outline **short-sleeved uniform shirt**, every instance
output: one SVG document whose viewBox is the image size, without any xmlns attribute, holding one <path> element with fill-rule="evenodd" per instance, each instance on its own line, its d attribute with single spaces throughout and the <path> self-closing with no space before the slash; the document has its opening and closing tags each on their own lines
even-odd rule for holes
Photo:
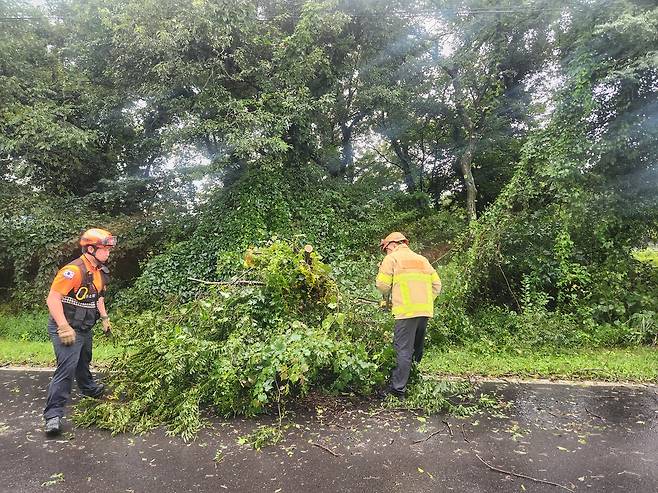
<svg viewBox="0 0 658 493">
<path fill-rule="evenodd" d="M 74 292 L 79 289 L 82 283 L 82 273 L 80 268 L 76 265 L 68 264 L 60 269 L 52 282 L 51 289 L 64 296 L 68 295 L 73 290 Z M 86 267 L 93 275 L 93 282 L 99 294 L 99 297 L 103 297 L 105 288 L 103 281 L 102 274 L 99 268 L 93 266 L 89 260 L 83 254 L 81 257 Z"/>
</svg>

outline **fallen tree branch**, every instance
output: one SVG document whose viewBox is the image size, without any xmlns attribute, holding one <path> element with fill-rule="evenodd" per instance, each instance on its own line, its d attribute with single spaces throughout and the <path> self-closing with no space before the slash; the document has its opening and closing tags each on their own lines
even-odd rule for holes
<svg viewBox="0 0 658 493">
<path fill-rule="evenodd" d="M 357 297 L 353 299 L 354 301 L 367 304 L 377 305 L 378 307 L 379 303 L 379 302 L 375 300 L 359 297 Z"/>
<path fill-rule="evenodd" d="M 522 478 L 534 481 L 540 483 L 552 485 L 566 490 L 573 493 L 573 490 L 563 485 L 549 481 L 539 479 L 529 476 L 513 472 L 500 469 L 489 464 L 485 461 L 477 454 L 475 454 L 478 459 L 490 469 L 497 472 Z"/>
<path fill-rule="evenodd" d="M 264 285 L 265 283 L 261 281 L 246 280 L 226 281 L 209 281 L 201 279 L 194 278 L 192 277 L 188 277 L 188 280 L 210 285 Z"/>
<path fill-rule="evenodd" d="M 432 433 L 426 437 L 426 438 L 414 441 L 413 444 L 415 444 L 427 441 L 428 440 L 434 436 L 438 434 L 439 434 L 446 429 L 445 427 L 440 430 L 438 430 Z"/>
<path fill-rule="evenodd" d="M 451 426 L 450 425 L 448 421 L 444 420 L 442 422 L 446 425 L 449 432 L 451 438 L 455 438 L 454 437 Z"/>
<path fill-rule="evenodd" d="M 603 421 L 605 421 L 605 418 L 590 411 L 589 411 L 587 407 L 584 407 L 585 411 L 589 414 L 593 416 L 602 420 Z"/>
<path fill-rule="evenodd" d="M 336 453 L 330 449 L 329 448 L 317 443 L 313 442 L 309 442 L 310 444 L 318 447 L 328 452 L 334 456 L 336 457 L 340 457 L 342 455 Z"/>
<path fill-rule="evenodd" d="M 561 416 L 559 416 L 546 409 L 543 409 L 545 412 L 554 417 L 560 419 Z"/>
<path fill-rule="evenodd" d="M 465 425 L 461 424 L 461 432 L 465 442 L 470 443 L 470 441 L 466 436 L 465 429 L 464 431 L 464 426 Z"/>
<path fill-rule="evenodd" d="M 437 263 L 449 254 L 454 250 L 454 247 L 452 247 L 448 250 L 442 255 L 436 259 L 432 262 L 430 263 L 433 265 Z"/>
</svg>

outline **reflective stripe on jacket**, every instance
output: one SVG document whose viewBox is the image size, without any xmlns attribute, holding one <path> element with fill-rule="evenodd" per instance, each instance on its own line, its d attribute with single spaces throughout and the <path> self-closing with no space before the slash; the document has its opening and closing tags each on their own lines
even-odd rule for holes
<svg viewBox="0 0 658 493">
<path fill-rule="evenodd" d="M 424 316 L 433 317 L 433 304 L 434 300 L 441 290 L 441 282 L 439 276 L 426 258 L 410 250 L 407 245 L 400 244 L 396 250 L 387 255 L 381 263 L 376 281 L 377 289 L 384 295 L 391 294 L 392 312 L 396 319 L 404 319 Z"/>
</svg>

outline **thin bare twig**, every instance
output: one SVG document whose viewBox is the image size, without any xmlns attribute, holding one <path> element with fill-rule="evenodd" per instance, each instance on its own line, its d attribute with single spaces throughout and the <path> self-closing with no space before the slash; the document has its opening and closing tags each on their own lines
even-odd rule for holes
<svg viewBox="0 0 658 493">
<path fill-rule="evenodd" d="M 363 303 L 375 305 L 379 305 L 379 302 L 375 300 L 359 297 L 354 298 L 354 302 L 355 301 Z"/>
<path fill-rule="evenodd" d="M 433 265 L 437 263 L 442 259 L 452 252 L 454 249 L 454 247 L 452 247 L 448 250 L 442 255 L 436 259 L 432 262 L 430 263 Z"/>
<path fill-rule="evenodd" d="M 252 268 L 250 268 L 240 274 L 236 275 L 231 282 L 230 285 L 232 285 L 244 280 L 243 278 L 250 272 L 254 269 Z"/>
<path fill-rule="evenodd" d="M 264 285 L 263 281 L 243 280 L 240 279 L 235 281 L 209 281 L 195 278 L 191 277 L 188 277 L 188 280 L 199 282 L 204 284 L 213 285 Z"/>
<path fill-rule="evenodd" d="M 461 424 L 461 432 L 465 442 L 470 443 L 470 441 L 466 436 L 465 429 L 464 431 L 464 426 L 465 425 Z"/>
<path fill-rule="evenodd" d="M 587 407 L 584 407 L 586 412 L 591 415 L 604 421 L 605 421 L 605 418 L 590 411 L 589 411 Z"/>
<path fill-rule="evenodd" d="M 509 291 L 513 298 L 516 304 L 519 311 L 521 313 L 522 309 L 519 302 L 510 285 L 506 275 L 502 268 L 502 266 L 499 259 L 498 261 L 497 259 L 497 264 L 503 276 Z"/>
<path fill-rule="evenodd" d="M 277 399 L 277 406 L 279 425 L 278 423 L 279 429 L 280 431 L 282 427 L 282 420 L 283 416 L 281 410 L 281 393 L 279 385 L 275 375 L 275 383 L 277 387 L 278 398 Z"/>
<path fill-rule="evenodd" d="M 399 164 L 391 161 L 385 156 L 374 146 L 372 146 L 371 149 L 375 151 L 377 154 L 387 162 L 392 165 L 397 166 L 395 167 L 400 167 Z"/>
<path fill-rule="evenodd" d="M 449 432 L 451 438 L 455 438 L 454 437 L 451 426 L 450 425 L 448 421 L 444 420 L 441 421 L 446 425 Z"/>
<path fill-rule="evenodd" d="M 206 87 L 211 79 L 214 75 L 214 66 L 211 66 L 211 70 L 207 80 L 206 81 L 201 90 L 203 91 Z"/>
<path fill-rule="evenodd" d="M 489 464 L 485 461 L 477 454 L 475 454 L 478 459 L 490 469 L 497 472 L 522 478 L 526 479 L 540 483 L 552 485 L 566 490 L 573 493 L 573 490 L 563 485 L 549 481 L 539 479 L 529 476 L 509 471 L 504 470 L 493 466 Z"/>
<path fill-rule="evenodd" d="M 330 449 L 320 444 L 313 442 L 309 442 L 310 444 L 318 447 L 328 452 L 334 456 L 336 457 L 340 457 L 342 455 L 336 453 Z"/>
<path fill-rule="evenodd" d="M 432 433 L 426 437 L 426 438 L 414 441 L 413 444 L 416 444 L 427 441 L 428 440 L 434 436 L 438 434 L 439 434 L 446 429 L 445 427 L 440 430 L 438 430 Z"/>
<path fill-rule="evenodd" d="M 559 419 L 562 416 L 559 416 L 546 409 L 544 409 L 545 412 L 554 417 Z"/>
</svg>

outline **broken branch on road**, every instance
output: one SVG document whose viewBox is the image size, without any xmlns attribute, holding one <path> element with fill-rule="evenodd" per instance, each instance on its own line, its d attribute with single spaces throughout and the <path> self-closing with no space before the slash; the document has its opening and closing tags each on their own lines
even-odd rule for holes
<svg viewBox="0 0 658 493">
<path fill-rule="evenodd" d="M 342 454 L 338 454 L 330 449 L 329 448 L 317 443 L 313 442 L 309 442 L 310 444 L 318 447 L 328 452 L 334 456 L 336 457 L 340 457 L 341 455 Z"/>
<path fill-rule="evenodd" d="M 485 461 L 477 454 L 474 455 L 491 470 L 505 474 L 514 476 L 526 479 L 540 483 L 552 485 L 563 489 L 570 492 L 574 493 L 575 491 L 563 485 L 549 481 L 536 478 L 522 474 L 516 473 L 511 471 L 507 471 L 496 467 L 489 464 Z"/>
<path fill-rule="evenodd" d="M 426 437 L 426 438 L 414 441 L 413 444 L 416 444 L 427 441 L 428 440 L 434 436 L 438 434 L 439 434 L 447 428 L 445 427 L 440 430 L 438 430 L 432 433 Z"/>
<path fill-rule="evenodd" d="M 590 411 L 589 410 L 587 407 L 584 407 L 585 411 L 589 414 L 593 416 L 602 420 L 603 421 L 605 421 L 605 418 Z"/>
</svg>

